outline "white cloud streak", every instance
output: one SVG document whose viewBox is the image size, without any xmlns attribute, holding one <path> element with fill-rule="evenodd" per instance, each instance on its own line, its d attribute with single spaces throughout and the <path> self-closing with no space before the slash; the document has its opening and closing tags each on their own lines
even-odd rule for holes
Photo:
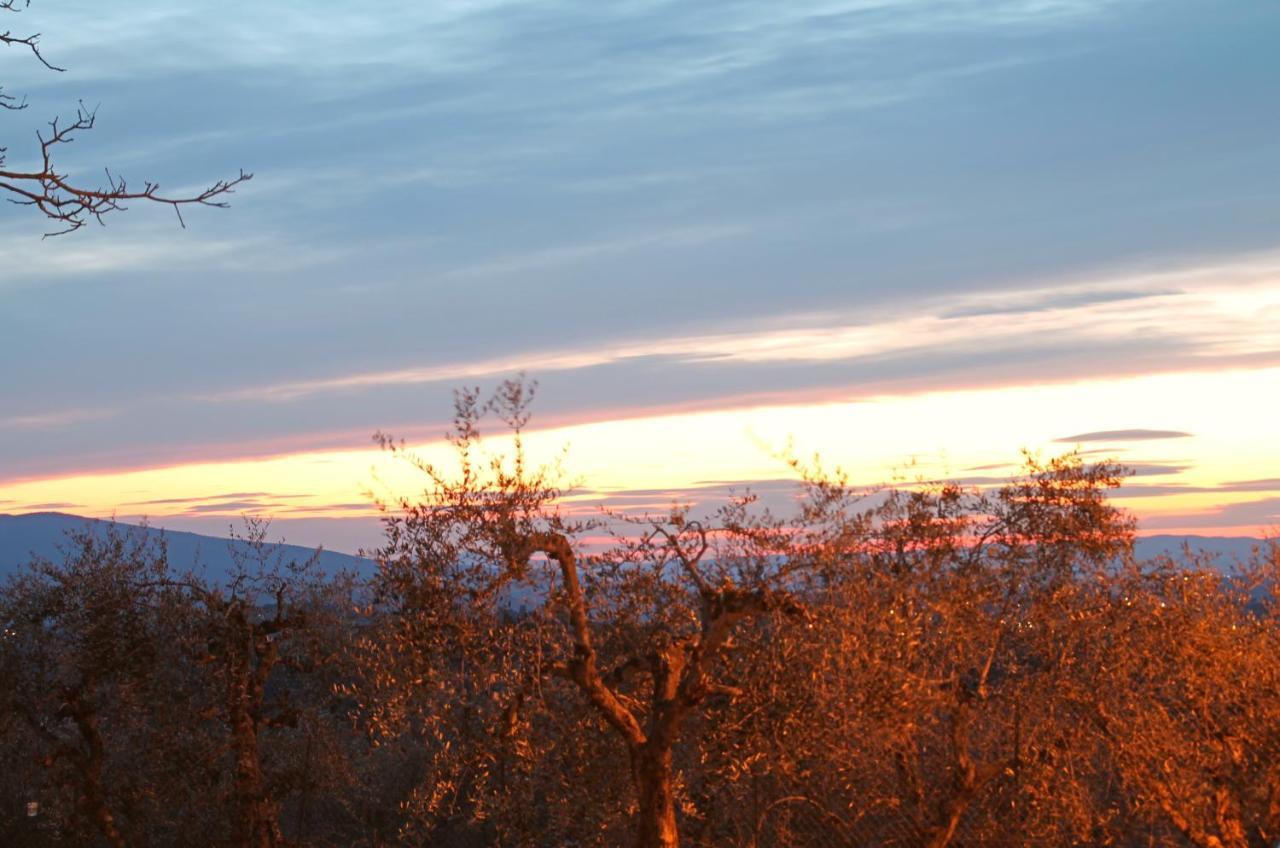
<svg viewBox="0 0 1280 848">
<path fill-rule="evenodd" d="M 86 421 L 100 420 L 114 416 L 116 411 L 109 409 L 74 409 L 35 414 L 0 416 L 0 430 L 54 429 Z"/>
<path fill-rule="evenodd" d="M 1131 275 L 1089 284 L 1062 284 L 1003 296 L 999 310 L 992 309 L 995 293 L 950 297 L 860 320 L 855 316 L 791 316 L 772 327 L 559 350 L 536 351 L 468 362 L 416 366 L 278 383 L 203 396 L 203 401 L 252 400 L 283 402 L 314 395 L 497 376 L 520 370 L 542 373 L 606 366 L 640 358 L 660 358 L 695 363 L 818 363 L 912 355 L 945 357 L 960 352 L 1004 353 L 1013 358 L 1024 349 L 1056 340 L 1074 349 L 1139 340 L 1147 346 L 1163 342 L 1184 353 L 1169 360 L 1170 369 L 1193 366 L 1205 360 L 1280 352 L 1280 256 L 1265 256 L 1243 263 Z"/>
</svg>

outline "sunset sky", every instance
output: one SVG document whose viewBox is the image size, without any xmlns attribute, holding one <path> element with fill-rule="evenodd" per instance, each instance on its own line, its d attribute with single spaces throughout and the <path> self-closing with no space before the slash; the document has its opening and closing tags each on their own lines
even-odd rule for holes
<svg viewBox="0 0 1280 848">
<path fill-rule="evenodd" d="M 566 445 L 576 504 L 660 509 L 675 498 L 713 505 L 730 487 L 790 498 L 785 450 L 846 468 L 858 482 L 917 477 L 995 483 L 1017 466 L 1020 449 L 1115 457 L 1138 472 L 1120 496 L 1149 533 L 1266 534 L 1280 523 L 1280 3 L 1165 0 L 627 0 L 618 3 L 389 0 L 368 4 L 278 0 L 234 7 L 208 0 L 38 0 L 3 26 L 36 31 L 57 75 L 14 50 L 0 50 L 0 82 L 31 105 L 0 117 L 11 166 L 30 162 L 37 127 L 81 101 L 99 105 L 99 128 L 78 138 L 62 165 L 93 180 L 103 167 L 178 189 L 252 170 L 229 210 L 192 211 L 183 230 L 170 211 L 139 206 L 69 236 L 41 240 L 48 223 L 20 206 L 0 210 L 0 512 L 54 510 L 219 533 L 243 514 L 271 515 L 287 540 L 348 550 L 378 542 L 372 499 L 413 484 L 370 441 L 382 429 L 436 452 L 454 388 L 526 373 L 540 382 L 532 449 L 547 457 Z"/>
</svg>

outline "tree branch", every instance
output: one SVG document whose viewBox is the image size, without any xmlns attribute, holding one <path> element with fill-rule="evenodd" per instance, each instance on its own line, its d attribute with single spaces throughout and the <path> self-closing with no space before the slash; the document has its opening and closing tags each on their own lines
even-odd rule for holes
<svg viewBox="0 0 1280 848">
<path fill-rule="evenodd" d="M 181 207 L 197 205 L 224 208 L 228 205 L 225 199 L 239 185 L 251 179 L 252 175 L 241 170 L 236 177 L 218 181 L 193 194 L 178 196 L 161 194 L 158 183 L 147 181 L 138 189 L 131 188 L 125 180 L 107 170 L 105 184 L 94 186 L 71 181 L 55 167 L 53 152 L 57 146 L 72 143 L 76 132 L 94 128 L 95 110 L 87 110 L 81 103 L 73 122 L 62 127 L 55 118 L 48 136 L 38 133 L 41 167 L 37 170 L 13 170 L 5 168 L 7 148 L 0 146 L 0 192 L 8 193 L 10 201 L 18 205 L 32 206 L 60 227 L 46 233 L 45 237 L 73 232 L 93 219 L 103 225 L 103 216 L 110 212 L 123 210 L 127 202 L 139 200 L 171 206 L 181 226 L 185 228 Z M 39 34 L 20 36 L 7 29 L 0 33 L 0 45 L 24 47 L 46 68 L 59 72 L 65 70 L 49 62 L 40 51 Z M 26 99 L 19 100 L 0 89 L 0 108 L 14 110 L 26 109 Z M 0 0 L 0 11 L 19 12 L 29 7 L 29 0 Z"/>
<path fill-rule="evenodd" d="M 637 748 L 645 743 L 646 737 L 635 716 L 601 677 L 596 664 L 596 654 L 592 643 L 585 601 L 579 579 L 577 559 L 567 538 L 557 532 L 536 532 L 529 537 L 524 558 L 526 562 L 534 554 L 540 551 L 545 553 L 559 565 L 569 612 L 574 646 L 574 655 L 568 666 L 571 678 L 584 692 L 610 725 L 622 735 L 630 748 Z"/>
</svg>

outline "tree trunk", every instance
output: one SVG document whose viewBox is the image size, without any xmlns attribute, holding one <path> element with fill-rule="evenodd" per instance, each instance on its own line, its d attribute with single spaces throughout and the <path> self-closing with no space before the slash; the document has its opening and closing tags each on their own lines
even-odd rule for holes
<svg viewBox="0 0 1280 848">
<path fill-rule="evenodd" d="M 82 752 L 77 759 L 83 786 L 83 808 L 88 816 L 95 824 L 106 841 L 113 848 L 125 848 L 126 844 L 107 801 L 103 781 L 105 758 L 105 746 L 99 730 L 99 719 L 97 713 L 83 702 L 77 692 L 68 697 L 68 709 L 88 752 Z"/>
<path fill-rule="evenodd" d="M 246 712 L 238 711 L 233 716 L 233 744 L 235 752 L 235 791 L 237 803 L 237 844 L 246 848 L 275 848 L 280 842 L 278 828 L 276 824 L 277 811 L 274 803 L 266 794 L 259 761 L 257 732 L 251 717 Z"/>
<path fill-rule="evenodd" d="M 677 848 L 679 841 L 676 821 L 672 761 L 672 753 L 670 747 L 656 748 L 645 744 L 633 756 L 633 778 L 639 802 L 639 817 L 636 842 L 637 848 Z"/>
<path fill-rule="evenodd" d="M 277 848 L 283 841 L 278 822 L 279 809 L 266 790 L 261 764 L 258 735 L 265 681 L 275 660 L 275 649 L 271 642 L 262 636 L 247 619 L 238 606 L 232 618 L 233 632 L 238 639 L 231 647 L 228 665 L 227 715 L 235 760 L 236 844 L 242 848 Z"/>
<path fill-rule="evenodd" d="M 970 696 L 963 694 L 954 706 L 950 717 L 953 757 L 951 780 L 946 793 L 938 802 L 935 823 L 926 833 L 925 848 L 947 848 L 951 843 L 963 817 L 982 786 L 999 772 L 999 767 L 988 764 L 980 768 L 971 755 L 969 730 L 973 719 L 973 709 Z"/>
</svg>

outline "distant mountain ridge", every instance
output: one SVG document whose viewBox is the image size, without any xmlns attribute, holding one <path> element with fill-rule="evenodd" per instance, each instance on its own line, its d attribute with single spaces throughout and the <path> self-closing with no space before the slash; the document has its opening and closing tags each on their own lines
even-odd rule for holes
<svg viewBox="0 0 1280 848">
<path fill-rule="evenodd" d="M 1135 545 L 1135 553 L 1141 558 L 1149 558 L 1161 554 L 1169 554 L 1175 557 L 1179 557 L 1185 544 L 1193 550 L 1200 550 L 1223 557 L 1229 560 L 1233 558 L 1245 559 L 1253 552 L 1254 548 L 1264 543 L 1263 539 L 1252 537 L 1231 537 L 1188 535 L 1155 535 L 1137 538 Z"/>
<path fill-rule="evenodd" d="M 88 529 L 104 533 L 110 521 L 54 512 L 42 512 L 18 515 L 0 514 L 0 579 L 17 571 L 35 555 L 56 561 L 62 556 L 60 546 L 65 549 L 68 531 Z M 180 570 L 200 564 L 212 578 L 229 573 L 233 566 L 232 549 L 246 543 L 228 538 L 115 522 L 120 529 L 163 537 L 167 545 L 171 564 Z M 1262 540 L 1249 537 L 1228 537 L 1157 535 L 1137 539 L 1136 550 L 1140 557 L 1147 558 L 1163 553 L 1179 556 L 1184 544 L 1228 559 L 1246 558 Z M 350 569 L 366 577 L 374 572 L 374 563 L 369 559 L 336 551 L 320 550 L 319 567 L 329 573 Z M 279 547 L 285 558 L 303 560 L 315 553 L 315 548 L 281 543 Z"/>
<path fill-rule="evenodd" d="M 83 530 L 105 534 L 107 527 L 113 522 L 54 512 L 40 512 L 18 515 L 0 514 L 0 579 L 16 572 L 35 556 L 59 562 L 67 545 L 67 532 Z M 163 538 L 167 547 L 170 564 L 179 570 L 200 566 L 210 578 L 216 579 L 229 573 L 234 566 L 233 549 L 247 549 L 247 543 L 227 538 L 114 522 L 120 531 L 137 532 Z M 374 571 L 374 564 L 368 559 L 340 552 L 320 550 L 318 564 L 327 574 L 349 569 L 367 577 Z M 317 553 L 314 548 L 282 543 L 274 546 L 287 559 L 302 561 Z"/>
</svg>

